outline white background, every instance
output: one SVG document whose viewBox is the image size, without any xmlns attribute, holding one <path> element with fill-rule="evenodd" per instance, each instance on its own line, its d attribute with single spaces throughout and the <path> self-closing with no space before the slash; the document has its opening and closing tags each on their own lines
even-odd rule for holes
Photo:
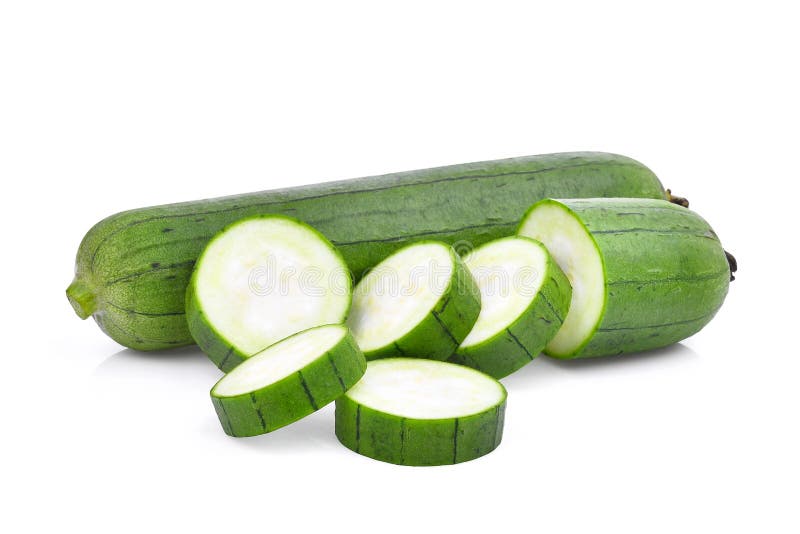
<svg viewBox="0 0 800 534">
<path fill-rule="evenodd" d="M 0 6 L 0 179 L 3 184 L 2 490 L 0 524 L 5 532 L 249 532 L 430 532 L 798 532 L 800 461 L 796 288 L 798 163 L 798 22 L 788 2 L 608 2 L 488 3 L 455 2 L 353 3 L 181 2 L 47 2 L 10 0 Z M 705 330 L 679 345 L 655 353 L 595 361 L 558 363 L 543 357 L 505 381 L 510 393 L 504 441 L 495 452 L 474 462 L 442 468 L 402 468 L 370 460 L 341 447 L 333 435 L 332 407 L 274 434 L 248 439 L 230 439 L 220 429 L 207 394 L 220 373 L 196 348 L 148 355 L 121 349 L 90 321 L 78 321 L 64 297 L 78 244 L 89 226 L 111 213 L 134 207 L 454 163 L 569 150 L 604 150 L 629 155 L 645 163 L 711 222 L 741 267 L 724 308 Z"/>
</svg>

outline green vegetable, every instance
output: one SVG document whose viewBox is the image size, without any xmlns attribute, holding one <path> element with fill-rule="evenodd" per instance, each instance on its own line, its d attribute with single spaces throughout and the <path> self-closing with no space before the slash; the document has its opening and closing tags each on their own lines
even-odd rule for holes
<svg viewBox="0 0 800 534">
<path fill-rule="evenodd" d="M 348 330 L 343 325 L 324 325 L 295 334 L 254 355 L 239 365 L 218 381 L 211 391 L 212 402 L 225 432 L 236 437 L 251 436 L 270 432 L 305 417 L 339 397 L 362 377 L 366 369 L 366 361 Z"/>
<path fill-rule="evenodd" d="M 583 197 L 614 196 L 666 198 L 661 184 L 650 170 L 629 158 L 603 153 L 567 153 L 474 163 L 199 201 L 145 208 L 118 213 L 96 224 L 83 239 L 77 255 L 74 281 L 66 291 L 72 306 L 81 318 L 93 316 L 102 329 L 120 344 L 143 351 L 193 344 L 185 318 L 184 298 L 194 263 L 209 240 L 226 225 L 248 216 L 272 213 L 293 216 L 315 227 L 337 246 L 357 278 L 367 269 L 407 243 L 428 238 L 453 243 L 466 240 L 472 247 L 513 233 L 527 207 L 545 197 Z"/>
<path fill-rule="evenodd" d="M 723 302 L 729 286 L 730 266 L 718 238 L 706 221 L 690 210 L 665 201 L 641 199 L 584 199 L 580 200 L 543 200 L 532 207 L 521 223 L 518 233 L 540 240 L 548 249 L 569 278 L 573 289 L 570 309 L 562 327 L 546 348 L 547 354 L 560 358 L 575 358 L 635 352 L 669 345 L 695 334 L 711 320 Z"/>
<path fill-rule="evenodd" d="M 480 287 L 482 307 L 479 318 L 450 361 L 475 368 L 497 378 L 507 376 L 535 358 L 558 331 L 569 308 L 572 290 L 567 278 L 541 243 L 524 237 L 512 236 L 485 244 L 466 255 L 464 260 Z"/>
<path fill-rule="evenodd" d="M 380 263 L 361 280 L 354 290 L 352 309 L 347 323 L 368 360 L 391 356 L 405 356 L 444 360 L 452 354 L 467 335 L 478 317 L 481 307 L 480 292 L 468 269 L 452 247 L 442 242 L 424 241 L 404 247 Z"/>
<path fill-rule="evenodd" d="M 365 376 L 343 396 L 336 400 L 335 432 L 341 443 L 355 452 L 371 458 L 396 464 L 417 466 L 454 464 L 474 459 L 493 451 L 501 441 L 507 392 L 501 384 L 487 375 L 459 365 L 415 358 L 391 358 L 369 362 Z"/>
<path fill-rule="evenodd" d="M 292 334 L 318 325 L 340 323 L 345 320 L 351 301 L 351 282 L 346 266 L 339 253 L 322 235 L 308 225 L 284 216 L 268 215 L 241 220 L 224 229 L 210 241 L 198 260 L 186 294 L 186 309 L 189 329 L 194 339 L 219 368 L 226 372 L 253 354 Z"/>
</svg>

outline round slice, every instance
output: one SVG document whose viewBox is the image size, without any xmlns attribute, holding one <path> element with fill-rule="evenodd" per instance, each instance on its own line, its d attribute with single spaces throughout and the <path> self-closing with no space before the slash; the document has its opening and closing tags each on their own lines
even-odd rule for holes
<svg viewBox="0 0 800 534">
<path fill-rule="evenodd" d="M 364 377 L 351 389 L 336 401 L 335 432 L 341 443 L 357 453 L 389 463 L 420 466 L 453 464 L 478 458 L 494 450 L 501 442 L 507 393 L 502 384 L 487 375 L 463 366 L 442 362 L 412 358 L 390 358 L 369 362 Z"/>
<path fill-rule="evenodd" d="M 663 200 L 631 199 L 572 199 L 568 200 L 544 200 L 534 205 L 522 220 L 518 233 L 540 240 L 548 249 L 567 276 L 572 286 L 571 306 L 562 327 L 546 347 L 546 354 L 560 358 L 575 358 L 629 353 L 666 346 L 693 335 L 709 322 L 724 301 L 729 285 L 730 267 L 718 238 L 706 221 L 690 210 Z"/>
<path fill-rule="evenodd" d="M 470 252 L 464 259 L 480 289 L 482 307 L 477 321 L 450 361 L 475 368 L 497 378 L 509 375 L 534 359 L 558 331 L 569 308 L 572 290 L 568 280 L 542 244 L 529 238 L 513 236 L 492 241 Z"/>
<path fill-rule="evenodd" d="M 480 291 L 464 263 L 448 244 L 432 241 L 425 241 L 404 247 L 381 262 L 361 280 L 354 290 L 352 308 L 347 323 L 368 360 L 392 356 L 404 356 L 443 360 L 450 356 L 468 334 L 480 312 Z"/>
<path fill-rule="evenodd" d="M 225 432 L 234 437 L 252 436 L 270 432 L 305 417 L 339 397 L 362 377 L 366 369 L 366 361 L 348 329 L 342 325 L 324 325 L 295 334 L 250 357 L 218 381 L 211 391 L 212 402 Z"/>
<path fill-rule="evenodd" d="M 195 341 L 220 369 L 228 371 L 255 353 L 292 334 L 319 325 L 341 323 L 345 320 L 351 301 L 352 284 L 345 262 L 327 239 L 311 227 L 297 220 L 283 216 L 267 215 L 242 220 L 224 229 L 211 240 L 197 262 L 187 291 L 186 304 L 188 327 Z"/>
</svg>

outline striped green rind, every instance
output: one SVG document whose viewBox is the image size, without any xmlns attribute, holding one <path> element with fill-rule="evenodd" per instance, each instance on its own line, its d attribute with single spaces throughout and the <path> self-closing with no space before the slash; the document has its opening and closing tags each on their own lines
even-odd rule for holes
<svg viewBox="0 0 800 534">
<path fill-rule="evenodd" d="M 528 307 L 516 320 L 496 335 L 480 343 L 466 347 L 461 345 L 448 361 L 474 368 L 496 378 L 502 378 L 516 371 L 533 360 L 542 350 L 560 328 L 569 309 L 572 291 L 570 283 L 563 272 L 548 253 L 545 271 L 541 273 L 545 280 Z M 528 239 L 521 236 L 516 236 L 503 239 Z"/>
<path fill-rule="evenodd" d="M 391 357 L 413 357 L 434 360 L 445 360 L 452 355 L 469 332 L 477 319 L 481 308 L 480 291 L 464 262 L 452 248 L 448 247 L 453 266 L 451 277 L 446 289 L 439 300 L 421 322 L 403 336 L 380 348 L 363 351 L 367 360 Z M 423 241 L 407 246 L 415 246 L 432 242 Z"/>
<path fill-rule="evenodd" d="M 724 300 L 729 287 L 730 271 L 725 253 L 717 236 L 708 223 L 695 212 L 665 201 L 642 199 L 572 199 L 568 200 L 545 200 L 536 205 L 554 203 L 563 205 L 573 213 L 589 231 L 602 258 L 606 284 L 605 310 L 593 335 L 572 354 L 557 356 L 564 358 L 580 358 L 628 353 L 658 348 L 680 341 L 698 332 L 714 317 Z"/>
<path fill-rule="evenodd" d="M 195 342 L 216 366 L 224 372 L 228 372 L 247 359 L 251 355 L 239 350 L 215 329 L 211 321 L 206 317 L 194 291 L 193 283 L 191 281 L 186 293 L 187 305 L 187 313 L 186 318 L 189 324 L 189 328 Z"/>
<path fill-rule="evenodd" d="M 394 464 L 413 466 L 429 466 L 455 464 L 472 460 L 485 455 L 492 451 L 501 443 L 503 430 L 506 396 L 497 404 L 484 411 L 456 418 L 426 419 L 403 417 L 378 410 L 357 402 L 346 394 L 336 399 L 335 418 L 335 435 L 344 446 L 357 453 L 370 458 Z"/>
<path fill-rule="evenodd" d="M 270 432 L 296 421 L 314 412 L 340 397 L 362 377 L 366 369 L 366 360 L 348 330 L 336 345 L 309 364 L 278 381 L 255 391 L 235 396 L 219 396 L 211 389 L 212 403 L 224 430 L 227 434 L 236 437 L 253 436 Z M 304 335 L 307 331 L 289 337 Z M 344 326 L 335 326 L 344 330 Z"/>
<path fill-rule="evenodd" d="M 76 258 L 75 281 L 66 292 L 80 317 L 92 315 L 103 330 L 122 345 L 140 350 L 153 350 L 192 344 L 184 311 L 184 298 L 194 263 L 208 241 L 223 227 L 243 217 L 268 213 L 291 215 L 317 228 L 338 247 L 356 277 L 404 244 L 426 237 L 452 243 L 465 241 L 474 246 L 513 233 L 521 216 L 532 203 L 546 197 L 576 198 L 606 196 L 664 198 L 664 190 L 655 175 L 642 164 L 623 156 L 588 152 L 534 156 L 458 165 L 272 191 L 138 209 L 114 214 L 95 225 L 84 237 Z"/>
<path fill-rule="evenodd" d="M 196 286 L 197 282 L 197 272 L 203 261 L 205 251 L 197 261 L 196 267 L 186 292 L 185 299 L 186 318 L 192 338 L 209 358 L 224 372 L 228 372 L 252 355 L 243 350 L 219 331 L 208 316 L 199 298 Z M 226 231 L 253 220 L 262 219 L 280 219 L 295 223 L 304 227 L 308 231 L 309 237 L 315 237 L 329 246 L 333 256 L 340 261 L 342 270 L 347 269 L 338 251 L 330 244 L 326 238 L 315 229 L 295 219 L 279 215 L 265 215 L 249 217 L 235 222 L 220 231 L 210 242 L 225 235 Z M 329 323 L 345 322 L 347 310 L 336 320 L 325 321 Z M 352 289 L 349 285 L 346 289 L 349 295 Z M 264 317 L 264 322 L 270 322 L 270 317 Z"/>
<path fill-rule="evenodd" d="M 486 412 L 462 418 L 427 420 L 404 418 L 381 412 L 359 404 L 345 395 L 336 400 L 335 423 L 336 436 L 343 445 L 357 453 L 378 460 L 399 465 L 424 466 L 455 464 L 475 459 L 494 450 L 501 443 L 505 406 L 505 402 Z"/>
</svg>

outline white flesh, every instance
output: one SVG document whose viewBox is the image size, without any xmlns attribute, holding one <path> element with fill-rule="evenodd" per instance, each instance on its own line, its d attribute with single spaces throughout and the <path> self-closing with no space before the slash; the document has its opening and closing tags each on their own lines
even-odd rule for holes
<svg viewBox="0 0 800 534">
<path fill-rule="evenodd" d="M 605 279 L 602 259 L 592 236 L 574 214 L 562 204 L 544 203 L 532 210 L 523 222 L 519 230 L 519 234 L 539 240 L 545 245 L 572 285 L 572 296 L 570 309 L 561 328 L 545 349 L 549 354 L 557 356 L 571 355 L 582 346 L 593 334 L 602 316 L 605 306 Z"/>
<path fill-rule="evenodd" d="M 513 323 L 530 305 L 536 296 L 543 282 L 547 261 L 547 254 L 541 245 L 527 239 L 512 237 L 497 240 L 475 249 L 464 258 L 481 291 L 481 311 L 476 323 L 461 345 L 463 347 L 473 346 L 493 337 Z"/>
<path fill-rule="evenodd" d="M 279 342 L 252 356 L 236 367 L 221 379 L 214 387 L 212 393 L 217 396 L 226 397 L 248 393 L 268 386 L 300 370 L 333 348 L 346 334 L 346 328 L 340 325 L 327 325 L 299 333 Z"/>
<path fill-rule="evenodd" d="M 365 276 L 354 289 L 352 308 L 347 323 L 362 350 L 369 351 L 381 348 L 404 336 L 422 321 L 446 291 L 454 269 L 454 265 L 449 246 L 437 243 L 421 243 L 403 249 L 384 260 Z"/>
<path fill-rule="evenodd" d="M 505 396 L 505 390 L 499 382 L 484 374 L 463 366 L 442 362 L 413 358 L 389 358 L 369 362 L 365 376 L 346 394 L 354 401 L 379 411 L 403 417 L 419 419 L 437 419 L 463 417 L 483 412 L 501 402 Z"/>
<path fill-rule="evenodd" d="M 307 227 L 291 220 L 276 217 L 249 220 L 234 226 L 210 243 L 197 267 L 196 290 L 201 308 L 217 331 L 244 354 L 252 354 L 294 333 L 319 325 L 343 322 L 350 303 L 350 288 L 345 267 L 341 259 L 321 236 Z"/>
</svg>

